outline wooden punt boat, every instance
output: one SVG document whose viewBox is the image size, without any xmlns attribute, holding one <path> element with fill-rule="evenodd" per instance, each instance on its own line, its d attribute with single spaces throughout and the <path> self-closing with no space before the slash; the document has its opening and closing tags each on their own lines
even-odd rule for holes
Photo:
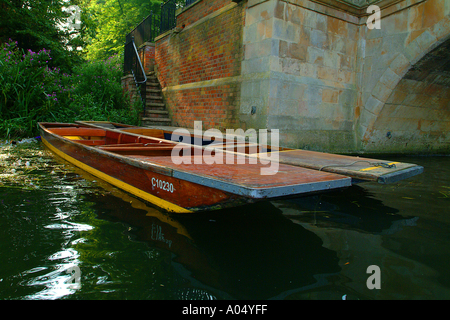
<svg viewBox="0 0 450 320">
<path fill-rule="evenodd" d="M 183 213 L 237 206 L 263 200 L 314 193 L 351 186 L 356 179 L 386 183 L 403 179 L 422 172 L 423 168 L 417 165 L 385 161 L 381 162 L 386 166 L 379 166 L 380 160 L 335 155 L 324 153 L 283 148 L 273 149 L 268 145 L 265 153 L 255 153 L 252 148 L 247 148 L 232 150 L 221 150 L 226 141 L 214 141 L 202 140 L 202 145 L 190 145 L 192 162 L 175 164 L 172 158 L 172 151 L 179 143 L 171 140 L 172 131 L 139 127 L 107 122 L 81 122 L 73 124 L 53 123 L 38 123 L 42 141 L 51 151 L 80 168 L 136 196 L 170 212 Z M 261 175 L 261 169 L 269 167 L 264 161 L 250 161 L 251 157 L 268 161 L 270 153 L 276 152 L 279 159 L 276 173 L 272 175 Z M 208 164 L 198 160 L 207 152 L 225 157 L 232 155 L 234 161 L 223 161 L 223 164 Z M 240 142 L 234 141 L 237 146 Z"/>
</svg>

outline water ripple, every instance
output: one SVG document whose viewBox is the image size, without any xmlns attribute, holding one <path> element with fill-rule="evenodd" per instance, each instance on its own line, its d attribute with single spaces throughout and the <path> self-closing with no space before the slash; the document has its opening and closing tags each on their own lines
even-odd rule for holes
<svg viewBox="0 0 450 320">
<path fill-rule="evenodd" d="M 44 228 L 49 229 L 60 229 L 60 230 L 64 229 L 68 229 L 78 231 L 88 231 L 94 229 L 94 227 L 86 224 L 75 223 L 71 222 L 66 222 L 62 223 L 57 223 L 44 226 Z"/>
<path fill-rule="evenodd" d="M 77 290 L 81 288 L 81 283 L 78 278 L 74 283 L 74 280 L 73 270 L 79 270 L 79 268 L 76 264 L 71 263 L 67 264 L 60 264 L 55 266 L 55 270 L 36 276 L 30 280 L 26 281 L 25 285 L 28 286 L 44 287 L 43 289 L 35 293 L 22 297 L 26 300 L 52 300 L 59 299 L 72 294 Z M 41 267 L 37 267 L 24 272 L 23 274 L 33 274 L 49 270 L 49 268 Z M 48 259 L 52 260 L 53 256 Z"/>
</svg>

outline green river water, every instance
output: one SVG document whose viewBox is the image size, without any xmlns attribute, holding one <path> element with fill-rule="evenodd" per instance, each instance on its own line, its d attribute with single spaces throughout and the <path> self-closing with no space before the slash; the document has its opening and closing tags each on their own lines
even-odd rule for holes
<svg viewBox="0 0 450 320">
<path fill-rule="evenodd" d="M 290 299 L 450 299 L 450 157 L 401 157 L 388 159 L 419 164 L 425 168 L 424 174 L 390 185 L 366 183 L 343 190 L 317 195 L 191 215 L 166 214 L 89 175 L 54 156 L 38 142 L 15 145 L 3 144 L 0 150 L 0 299 Z M 374 265 L 379 267 L 379 288 L 368 289 L 368 280 L 372 275 L 367 268 Z"/>
</svg>

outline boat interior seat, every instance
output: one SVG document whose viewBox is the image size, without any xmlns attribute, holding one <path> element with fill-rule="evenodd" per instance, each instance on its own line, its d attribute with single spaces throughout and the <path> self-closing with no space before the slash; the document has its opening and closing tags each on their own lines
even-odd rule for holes
<svg viewBox="0 0 450 320">
<path fill-rule="evenodd" d="M 88 139 L 78 139 L 73 141 L 75 141 L 75 142 L 86 145 L 93 146 L 100 146 L 105 144 L 105 140 L 95 139 L 92 140 Z"/>
<path fill-rule="evenodd" d="M 68 137 L 72 137 L 72 140 L 76 139 L 73 137 L 105 137 L 106 135 L 106 130 L 94 128 L 76 127 L 67 127 L 65 128 L 53 128 L 49 129 L 49 131 L 55 134 L 62 136 Z"/>
<path fill-rule="evenodd" d="M 137 134 L 145 136 L 156 137 L 154 138 L 164 139 L 164 131 L 160 129 L 155 129 L 138 127 L 134 128 L 133 127 L 131 128 L 126 128 L 120 129 L 120 131 Z"/>
</svg>

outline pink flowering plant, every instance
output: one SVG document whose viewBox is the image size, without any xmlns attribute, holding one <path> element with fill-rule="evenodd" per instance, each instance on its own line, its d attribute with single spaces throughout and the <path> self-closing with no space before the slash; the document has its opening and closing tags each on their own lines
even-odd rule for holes
<svg viewBox="0 0 450 320">
<path fill-rule="evenodd" d="M 16 42 L 11 40 L 0 46 L 0 137 L 21 137 L 36 134 L 36 122 L 43 121 L 72 122 L 76 120 L 108 120 L 133 124 L 137 124 L 139 111 L 137 106 L 132 106 L 127 96 L 123 94 L 120 79 L 122 75 L 121 67 L 121 59 L 117 56 L 111 57 L 105 61 L 88 61 L 74 68 L 72 74 L 64 73 L 57 67 L 51 67 L 52 58 L 50 50 L 44 48 L 38 52 L 19 49 Z"/>
<path fill-rule="evenodd" d="M 36 53 L 30 50 L 26 52 L 18 49 L 17 42 L 10 41 L 0 47 L 0 117 L 2 121 L 0 130 L 9 135 L 13 129 L 18 135 L 32 130 L 32 126 L 36 124 L 28 120 L 42 117 L 52 106 L 48 98 L 45 93 L 45 89 L 49 84 L 49 79 L 45 78 L 45 74 L 48 62 L 51 58 L 48 52 L 44 49 Z"/>
</svg>

